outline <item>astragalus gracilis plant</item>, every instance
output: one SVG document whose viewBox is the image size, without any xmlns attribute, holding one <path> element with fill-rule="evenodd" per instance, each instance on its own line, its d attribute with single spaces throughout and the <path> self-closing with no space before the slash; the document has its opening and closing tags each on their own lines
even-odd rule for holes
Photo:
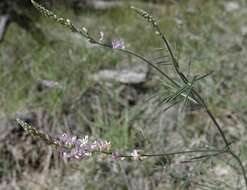
<svg viewBox="0 0 247 190">
<path fill-rule="evenodd" d="M 195 87 L 195 84 L 200 80 L 210 75 L 210 73 L 200 76 L 195 76 L 190 79 L 180 68 L 179 61 L 175 55 L 174 51 L 166 37 L 162 32 L 157 21 L 147 12 L 141 9 L 135 7 L 131 7 L 136 13 L 146 20 L 146 22 L 150 24 L 154 30 L 154 32 L 160 39 L 163 45 L 163 51 L 166 51 L 170 59 L 170 64 L 176 72 L 176 78 L 170 76 L 169 73 L 165 72 L 159 67 L 157 63 L 152 60 L 150 60 L 135 52 L 126 48 L 123 39 L 114 39 L 111 44 L 104 42 L 104 33 L 99 31 L 100 37 L 99 39 L 92 36 L 86 27 L 78 28 L 68 19 L 63 18 L 48 10 L 39 4 L 32 0 L 31 1 L 34 7 L 43 15 L 69 28 L 73 32 L 80 34 L 84 38 L 85 38 L 92 44 L 105 48 L 132 56 L 146 63 L 159 73 L 163 77 L 166 79 L 167 85 L 172 91 L 166 96 L 159 97 L 160 103 L 165 103 L 169 105 L 165 110 L 170 108 L 177 104 L 182 103 L 184 107 L 189 102 L 196 104 L 204 108 L 208 116 L 212 121 L 219 134 L 222 139 L 223 145 L 219 145 L 217 149 L 208 149 L 210 148 L 191 150 L 183 150 L 178 152 L 154 153 L 143 152 L 143 151 L 134 149 L 131 151 L 123 152 L 116 150 L 112 150 L 111 143 L 103 139 L 99 139 L 92 137 L 85 136 L 81 138 L 67 134 L 63 134 L 57 137 L 52 137 L 49 135 L 37 130 L 33 127 L 21 120 L 17 119 L 18 124 L 31 135 L 38 138 L 55 147 L 63 158 L 69 160 L 83 160 L 95 154 L 104 154 L 114 160 L 140 160 L 147 159 L 151 157 L 164 157 L 187 154 L 193 155 L 190 160 L 185 160 L 188 162 L 195 160 L 202 160 L 211 157 L 215 157 L 222 154 L 228 154 L 233 158 L 241 169 L 241 171 L 245 184 L 245 189 L 247 189 L 247 180 L 246 171 L 242 161 L 235 151 L 232 147 L 232 143 L 228 140 L 222 128 L 211 111 L 203 98 Z"/>
</svg>

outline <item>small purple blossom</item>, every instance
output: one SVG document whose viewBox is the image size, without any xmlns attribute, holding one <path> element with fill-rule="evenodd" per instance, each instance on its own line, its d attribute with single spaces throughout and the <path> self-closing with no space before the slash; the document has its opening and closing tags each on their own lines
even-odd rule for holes
<svg viewBox="0 0 247 190">
<path fill-rule="evenodd" d="M 112 48 L 115 49 L 125 49 L 125 45 L 123 40 L 121 39 L 114 39 L 116 40 L 112 40 Z"/>
<path fill-rule="evenodd" d="M 59 146 L 59 150 L 61 157 L 65 158 L 65 159 L 69 158 L 76 159 L 83 159 L 91 156 L 93 152 L 109 151 L 111 145 L 110 142 L 103 140 L 99 139 L 97 140 L 91 141 L 88 136 L 85 136 L 85 137 L 81 139 L 76 137 L 77 136 L 71 136 L 67 134 L 62 134 L 58 139 Z"/>
<path fill-rule="evenodd" d="M 131 155 L 134 161 L 135 160 L 140 160 L 141 158 L 141 156 L 135 148 L 131 153 Z"/>
<path fill-rule="evenodd" d="M 114 160 L 124 160 L 125 158 L 121 156 L 121 154 L 120 153 L 115 151 L 116 152 L 112 152 L 111 159 Z"/>
</svg>

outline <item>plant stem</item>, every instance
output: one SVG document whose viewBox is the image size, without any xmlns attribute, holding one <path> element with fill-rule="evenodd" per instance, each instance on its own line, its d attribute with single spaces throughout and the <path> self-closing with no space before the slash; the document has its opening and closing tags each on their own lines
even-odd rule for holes
<svg viewBox="0 0 247 190">
<path fill-rule="evenodd" d="M 207 113 L 211 119 L 218 130 L 224 142 L 226 147 L 229 147 L 230 144 L 227 139 L 224 133 L 219 124 L 216 120 L 212 113 L 209 109 L 203 98 L 201 96 L 196 90 L 192 89 L 192 93 L 197 97 L 200 103 L 205 109 Z"/>
<path fill-rule="evenodd" d="M 234 157 L 235 159 L 238 163 L 240 167 L 241 168 L 245 183 L 246 188 L 247 190 L 247 176 L 246 171 L 242 162 L 239 156 L 237 155 L 229 148 L 228 151 L 231 156 L 232 154 L 233 159 Z"/>
<path fill-rule="evenodd" d="M 227 151 L 226 149 L 197 149 L 199 150 L 194 150 L 182 151 L 166 153 L 147 154 L 140 154 L 141 157 L 158 157 L 173 156 L 182 154 L 186 154 L 201 153 L 208 153 L 210 152 L 216 154 L 223 153 Z M 133 156 L 128 155 L 120 154 L 120 158 L 121 157 L 131 158 Z M 100 152 L 106 154 L 110 155 L 114 152 Z"/>
<path fill-rule="evenodd" d="M 235 154 L 232 150 L 230 146 L 230 144 L 225 135 L 219 124 L 215 118 L 205 102 L 198 92 L 197 93 L 194 89 L 192 90 L 195 95 L 199 100 L 202 105 L 205 109 L 207 113 L 211 119 L 218 130 L 224 142 L 227 149 L 226 152 L 230 154 L 237 162 L 241 169 L 245 183 L 246 190 L 247 188 L 247 174 L 243 164 L 239 156 Z"/>
<path fill-rule="evenodd" d="M 224 142 L 225 146 L 227 150 L 225 151 L 228 153 L 236 160 L 240 167 L 241 168 L 245 183 L 246 189 L 247 190 L 247 176 L 246 171 L 240 158 L 240 157 L 233 152 L 230 146 L 230 144 L 225 135 L 221 127 L 212 113 L 208 107 L 204 100 L 198 92 L 192 87 L 191 91 L 193 95 L 194 94 L 196 98 L 198 103 L 199 103 L 203 106 L 207 113 L 210 118 L 213 122 L 221 136 Z M 188 80 L 184 75 L 179 69 L 179 66 L 177 61 L 170 46 L 168 41 L 164 35 L 162 33 L 158 25 L 156 25 L 155 29 L 157 30 L 167 49 L 172 59 L 173 65 L 177 74 L 182 80 L 185 84 L 188 83 Z"/>
<path fill-rule="evenodd" d="M 247 178 L 246 171 L 240 157 L 233 152 L 227 139 L 221 127 L 214 116 L 201 96 L 192 86 L 191 88 L 191 93 L 195 96 L 195 100 L 204 107 L 208 115 L 211 119 L 219 132 L 224 142 L 226 150 L 223 152 L 229 153 L 237 162 L 241 168 L 245 183 L 246 189 L 247 190 Z M 31 0 L 32 4 L 42 13 L 47 16 L 50 17 L 57 22 L 68 27 L 74 32 L 78 33 L 89 40 L 92 43 L 97 44 L 103 47 L 112 49 L 113 48 L 109 45 L 101 43 L 92 37 L 86 32 L 82 30 L 75 27 L 70 21 L 71 20 L 66 20 L 62 18 L 58 18 L 54 13 L 46 9 L 37 3 L 33 0 Z M 182 71 L 180 71 L 178 62 L 175 57 L 171 47 L 170 46 L 168 41 L 161 31 L 155 20 L 146 12 L 140 9 L 133 8 L 137 11 L 138 15 L 139 14 L 148 20 L 153 26 L 156 30 L 160 36 L 172 59 L 172 62 L 176 72 L 182 81 L 186 84 L 190 83 Z M 171 83 L 177 87 L 180 87 L 180 84 L 169 76 L 150 61 L 144 57 L 134 52 L 128 50 L 122 49 L 116 49 L 122 52 L 134 56 L 147 63 L 168 79 Z M 56 145 L 56 143 L 51 142 L 49 136 L 45 136 L 44 134 L 39 132 L 31 127 L 27 125 L 22 125 L 23 123 L 19 122 L 23 128 L 27 130 L 35 135 L 45 139 L 52 144 Z M 181 152 L 176 152 L 167 154 L 145 155 L 148 156 L 163 156 L 180 154 L 191 153 L 195 151 L 183 151 Z M 109 152 L 105 154 L 110 154 Z M 125 156 L 128 157 L 130 156 Z"/>
</svg>

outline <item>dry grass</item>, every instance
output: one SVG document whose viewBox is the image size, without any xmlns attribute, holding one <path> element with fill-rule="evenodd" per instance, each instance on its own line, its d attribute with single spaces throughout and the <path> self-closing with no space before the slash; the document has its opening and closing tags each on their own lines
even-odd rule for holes
<svg viewBox="0 0 247 190">
<path fill-rule="evenodd" d="M 208 146 L 220 144 L 219 136 L 202 110 L 196 107 L 189 107 L 183 113 L 178 105 L 164 114 L 151 102 L 143 103 L 145 98 L 149 97 L 162 88 L 159 75 L 152 71 L 147 82 L 139 86 L 115 84 L 98 84 L 88 79 L 87 75 L 106 68 L 116 68 L 122 62 L 131 65 L 137 61 L 128 57 L 90 46 L 78 36 L 47 20 L 43 19 L 39 24 L 47 37 L 47 41 L 41 44 L 34 40 L 31 35 L 14 24 L 10 25 L 5 41 L 0 46 L 0 82 L 1 86 L 0 97 L 1 112 L 0 129 L 0 189 L 30 189 L 35 190 L 58 189 L 122 189 L 133 189 L 137 190 L 154 189 L 237 189 L 242 183 L 242 179 L 233 161 L 224 155 L 209 159 L 205 162 L 179 163 L 189 158 L 185 156 L 149 159 L 139 162 L 119 161 L 115 162 L 97 157 L 92 158 L 78 162 L 66 163 L 59 159 L 58 154 L 40 142 L 24 134 L 13 120 L 17 116 L 52 135 L 68 132 L 80 136 L 88 134 L 105 138 L 111 141 L 114 148 L 123 150 L 140 149 L 150 152 L 171 152 L 178 150 Z M 246 23 L 247 8 L 245 1 L 238 1 L 241 7 L 237 12 L 224 12 L 225 1 L 191 1 L 159 6 L 147 6 L 160 20 L 161 26 L 171 40 L 172 44 L 177 44 L 177 50 L 180 54 L 182 66 L 187 69 L 189 60 L 192 59 L 191 74 L 204 74 L 212 70 L 216 71 L 198 85 L 214 113 L 223 126 L 228 136 L 234 143 L 235 149 L 239 151 L 243 160 L 247 159 L 246 134 L 246 96 L 247 88 L 244 83 L 247 71 L 245 66 L 246 58 L 246 34 L 241 33 Z M 71 11 L 59 10 L 60 14 L 72 18 L 79 26 L 86 26 L 97 35 L 97 31 L 104 30 L 110 40 L 111 36 L 120 36 L 124 38 L 128 46 L 150 56 L 154 54 L 149 50 L 160 45 L 149 32 L 150 28 L 125 7 L 123 9 L 97 13 L 89 11 L 76 16 Z M 66 88 L 40 88 L 39 80 L 46 80 L 57 81 Z"/>
</svg>

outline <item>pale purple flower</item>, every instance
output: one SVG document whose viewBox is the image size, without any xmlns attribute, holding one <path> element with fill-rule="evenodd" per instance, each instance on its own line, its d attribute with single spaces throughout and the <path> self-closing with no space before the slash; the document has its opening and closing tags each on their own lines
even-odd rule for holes
<svg viewBox="0 0 247 190">
<path fill-rule="evenodd" d="M 123 40 L 121 39 L 116 39 L 112 40 L 112 48 L 115 49 L 125 49 L 125 45 Z"/>
<path fill-rule="evenodd" d="M 75 136 L 71 136 L 67 134 L 62 134 L 58 139 L 59 149 L 61 156 L 62 157 L 66 159 L 68 158 L 77 159 L 83 159 L 91 156 L 93 152 L 95 152 L 108 151 L 110 148 L 110 142 L 103 140 L 99 139 L 99 140 L 90 141 L 88 136 L 83 137 L 85 138 L 80 139 Z"/>
<path fill-rule="evenodd" d="M 74 136 L 69 136 L 69 135 L 65 133 L 63 134 L 59 137 L 60 144 L 62 144 L 66 147 L 70 147 L 73 146 L 73 145 L 76 141 L 76 137 Z"/>
<path fill-rule="evenodd" d="M 109 150 L 111 146 L 110 142 L 103 140 L 98 140 L 94 141 L 91 145 L 91 149 L 94 150 L 98 151 Z"/>
<path fill-rule="evenodd" d="M 111 154 L 112 160 L 123 160 L 123 157 L 120 156 L 122 155 L 118 152 L 112 152 L 112 156 Z"/>
<path fill-rule="evenodd" d="M 135 160 L 140 160 L 141 155 L 140 155 L 136 149 L 134 149 L 131 153 L 131 155 L 134 161 Z"/>
</svg>

